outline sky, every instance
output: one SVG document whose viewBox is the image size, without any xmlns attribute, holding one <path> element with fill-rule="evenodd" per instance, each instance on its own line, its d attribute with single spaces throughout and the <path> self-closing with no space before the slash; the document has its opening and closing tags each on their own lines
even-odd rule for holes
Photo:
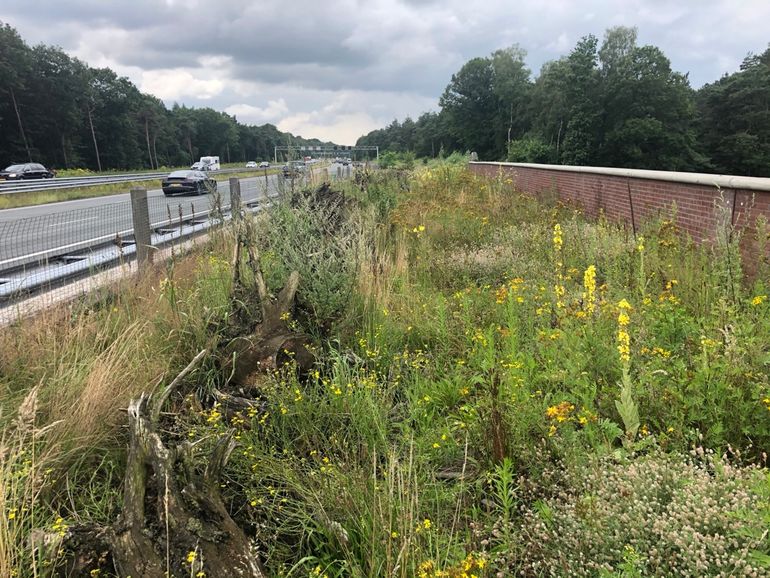
<svg viewBox="0 0 770 578">
<path fill-rule="evenodd" d="M 527 53 L 527 62 L 535 77 L 543 63 L 567 55 L 581 37 L 591 33 L 601 38 L 607 28 L 620 25 L 638 27 L 638 43 L 660 46 L 678 72 L 687 73 L 694 88 L 737 70 L 747 53 L 762 53 L 770 41 L 770 0 L 348 0 L 60 0 L 3 0 L 0 19 L 16 28 L 28 43 L 56 45 L 94 67 L 109 67 L 132 80 L 143 92 L 154 94 L 165 102 L 226 111 L 244 124 L 271 124 L 296 135 L 353 145 L 358 137 L 399 119 L 438 109 L 438 99 L 453 75 L 466 61 L 518 43 Z"/>
</svg>

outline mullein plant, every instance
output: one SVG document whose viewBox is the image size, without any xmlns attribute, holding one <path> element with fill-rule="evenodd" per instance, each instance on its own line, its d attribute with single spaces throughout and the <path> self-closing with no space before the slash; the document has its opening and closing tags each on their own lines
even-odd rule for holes
<svg viewBox="0 0 770 578">
<path fill-rule="evenodd" d="M 594 314 L 596 306 L 596 269 L 594 265 L 591 265 L 585 270 L 583 278 L 584 291 L 582 296 L 583 300 L 583 308 L 587 315 L 591 316 Z"/>
<path fill-rule="evenodd" d="M 554 260 L 556 279 L 554 286 L 555 302 L 557 309 L 563 309 L 565 305 L 564 302 L 565 288 L 563 284 L 564 279 L 563 272 L 563 263 L 562 252 L 563 244 L 562 231 L 560 224 L 556 223 L 553 229 L 553 240 Z"/>
<path fill-rule="evenodd" d="M 618 317 L 617 346 L 622 370 L 620 399 L 615 401 L 615 405 L 622 419 L 625 430 L 624 445 L 628 446 L 633 443 L 640 425 L 638 410 L 633 398 L 632 385 L 630 374 L 631 353 L 630 348 L 630 336 L 628 329 L 632 307 L 624 298 L 618 304 Z"/>
</svg>

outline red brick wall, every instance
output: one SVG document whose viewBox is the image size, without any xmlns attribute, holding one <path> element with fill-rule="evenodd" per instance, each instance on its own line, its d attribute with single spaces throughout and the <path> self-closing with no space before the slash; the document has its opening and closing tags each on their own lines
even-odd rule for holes
<svg viewBox="0 0 770 578">
<path fill-rule="evenodd" d="M 699 242 L 715 239 L 720 214 L 726 214 L 718 207 L 726 205 L 728 219 L 743 231 L 744 254 L 749 257 L 754 247 L 754 225 L 758 216 L 763 215 L 770 221 L 770 191 L 759 191 L 723 188 L 700 184 L 691 184 L 660 179 L 619 176 L 531 167 L 512 166 L 494 163 L 470 164 L 471 170 L 477 174 L 495 177 L 501 173 L 507 178 L 511 178 L 519 191 L 532 195 L 555 194 L 562 200 L 579 203 L 588 215 L 595 217 L 602 211 L 609 219 L 626 222 L 637 227 L 651 218 L 659 215 L 672 216 L 672 208 L 676 205 L 676 226 Z"/>
</svg>

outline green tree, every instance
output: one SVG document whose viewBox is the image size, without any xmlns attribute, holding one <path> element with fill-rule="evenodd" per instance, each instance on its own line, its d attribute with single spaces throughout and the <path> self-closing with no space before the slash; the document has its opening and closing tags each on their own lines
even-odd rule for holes
<svg viewBox="0 0 770 578">
<path fill-rule="evenodd" d="M 596 36 L 590 35 L 581 39 L 566 60 L 564 84 L 567 114 L 564 139 L 560 157 L 562 163 L 574 165 L 589 165 L 595 163 L 600 137 L 601 104 L 599 99 L 600 91 L 600 81 L 597 66 L 597 42 Z"/>
<path fill-rule="evenodd" d="M 700 160 L 694 149 L 694 107 L 692 93 L 686 76 L 672 71 L 669 60 L 657 46 L 636 46 L 636 29 L 617 27 L 608 30 L 599 53 L 602 112 L 601 141 L 596 156 L 597 162 L 604 165 L 665 170 L 685 170 L 698 167 Z"/>
<path fill-rule="evenodd" d="M 529 111 L 529 105 L 531 94 L 530 72 L 525 63 L 526 52 L 517 45 L 508 48 L 495 51 L 491 56 L 492 69 L 494 73 L 493 82 L 493 91 L 496 97 L 498 109 L 495 122 L 496 134 L 496 149 L 505 150 L 512 140 L 520 137 L 529 129 L 531 122 Z"/>
<path fill-rule="evenodd" d="M 567 99 L 568 69 L 569 65 L 566 58 L 545 63 L 532 87 L 529 112 L 532 124 L 530 137 L 547 145 L 549 149 L 549 162 L 556 163 L 560 162 L 569 114 L 569 103 Z"/>
<path fill-rule="evenodd" d="M 749 55 L 744 60 L 738 72 L 725 76 L 716 82 L 704 86 L 697 92 L 698 124 L 698 136 L 705 153 L 710 159 L 713 170 L 721 173 L 738 174 L 753 176 L 770 176 L 770 47 L 760 55 Z"/>
<path fill-rule="evenodd" d="M 498 101 L 493 89 L 494 71 L 490 58 L 474 58 L 466 63 L 451 79 L 439 101 L 442 111 L 446 114 L 449 133 L 465 149 L 476 151 L 481 159 L 499 159 L 500 153 L 496 146 L 494 124 L 499 112 Z"/>
<path fill-rule="evenodd" d="M 58 48 L 41 45 L 32 48 L 31 54 L 32 70 L 28 81 L 29 89 L 29 97 L 33 110 L 30 125 L 30 134 L 39 152 L 39 158 L 52 166 L 61 167 L 79 166 L 82 161 L 80 154 L 81 145 L 80 136 L 83 125 L 83 117 L 79 97 L 86 90 L 85 79 L 86 65 L 80 61 L 71 57 Z"/>
<path fill-rule="evenodd" d="M 0 107 L 0 118 L 3 128 L 0 132 L 3 146 L 8 152 L 8 158 L 18 159 L 25 157 L 30 161 L 32 160 L 32 151 L 25 127 L 24 116 L 24 91 L 31 72 L 31 61 L 29 48 L 19 35 L 17 31 L 8 25 L 0 23 L 0 96 L 2 100 Z M 10 127 L 15 125 L 14 130 Z"/>
</svg>

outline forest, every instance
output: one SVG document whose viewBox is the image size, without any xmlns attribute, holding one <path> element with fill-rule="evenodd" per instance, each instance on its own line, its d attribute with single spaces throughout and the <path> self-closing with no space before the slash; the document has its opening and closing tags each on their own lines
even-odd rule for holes
<svg viewBox="0 0 770 578">
<path fill-rule="evenodd" d="M 30 47 L 10 25 L 0 23 L 0 163 L 38 161 L 52 168 L 85 168 L 96 170 L 151 168 L 187 165 L 202 155 L 219 155 L 223 162 L 272 159 L 275 145 L 324 145 L 318 139 L 304 139 L 279 131 L 274 125 L 250 126 L 239 123 L 235 117 L 209 108 L 193 108 L 175 104 L 169 110 L 158 97 L 143 93 L 129 80 L 108 68 L 93 68 L 59 48 L 42 44 Z"/>
<path fill-rule="evenodd" d="M 669 59 L 658 47 L 638 44 L 636 28 L 617 27 L 607 30 L 601 43 L 595 35 L 582 38 L 568 55 L 545 64 L 536 78 L 525 63 L 526 51 L 517 46 L 497 50 L 489 56 L 470 59 L 454 74 L 439 100 L 437 112 L 426 112 L 416 119 L 394 120 L 391 125 L 359 138 L 358 145 L 379 145 L 381 150 L 423 157 L 434 157 L 454 151 L 476 151 L 480 160 L 488 160 L 687 171 L 770 177 L 770 47 L 760 55 L 748 54 L 737 71 L 694 90 L 687 75 L 673 70 Z"/>
</svg>

